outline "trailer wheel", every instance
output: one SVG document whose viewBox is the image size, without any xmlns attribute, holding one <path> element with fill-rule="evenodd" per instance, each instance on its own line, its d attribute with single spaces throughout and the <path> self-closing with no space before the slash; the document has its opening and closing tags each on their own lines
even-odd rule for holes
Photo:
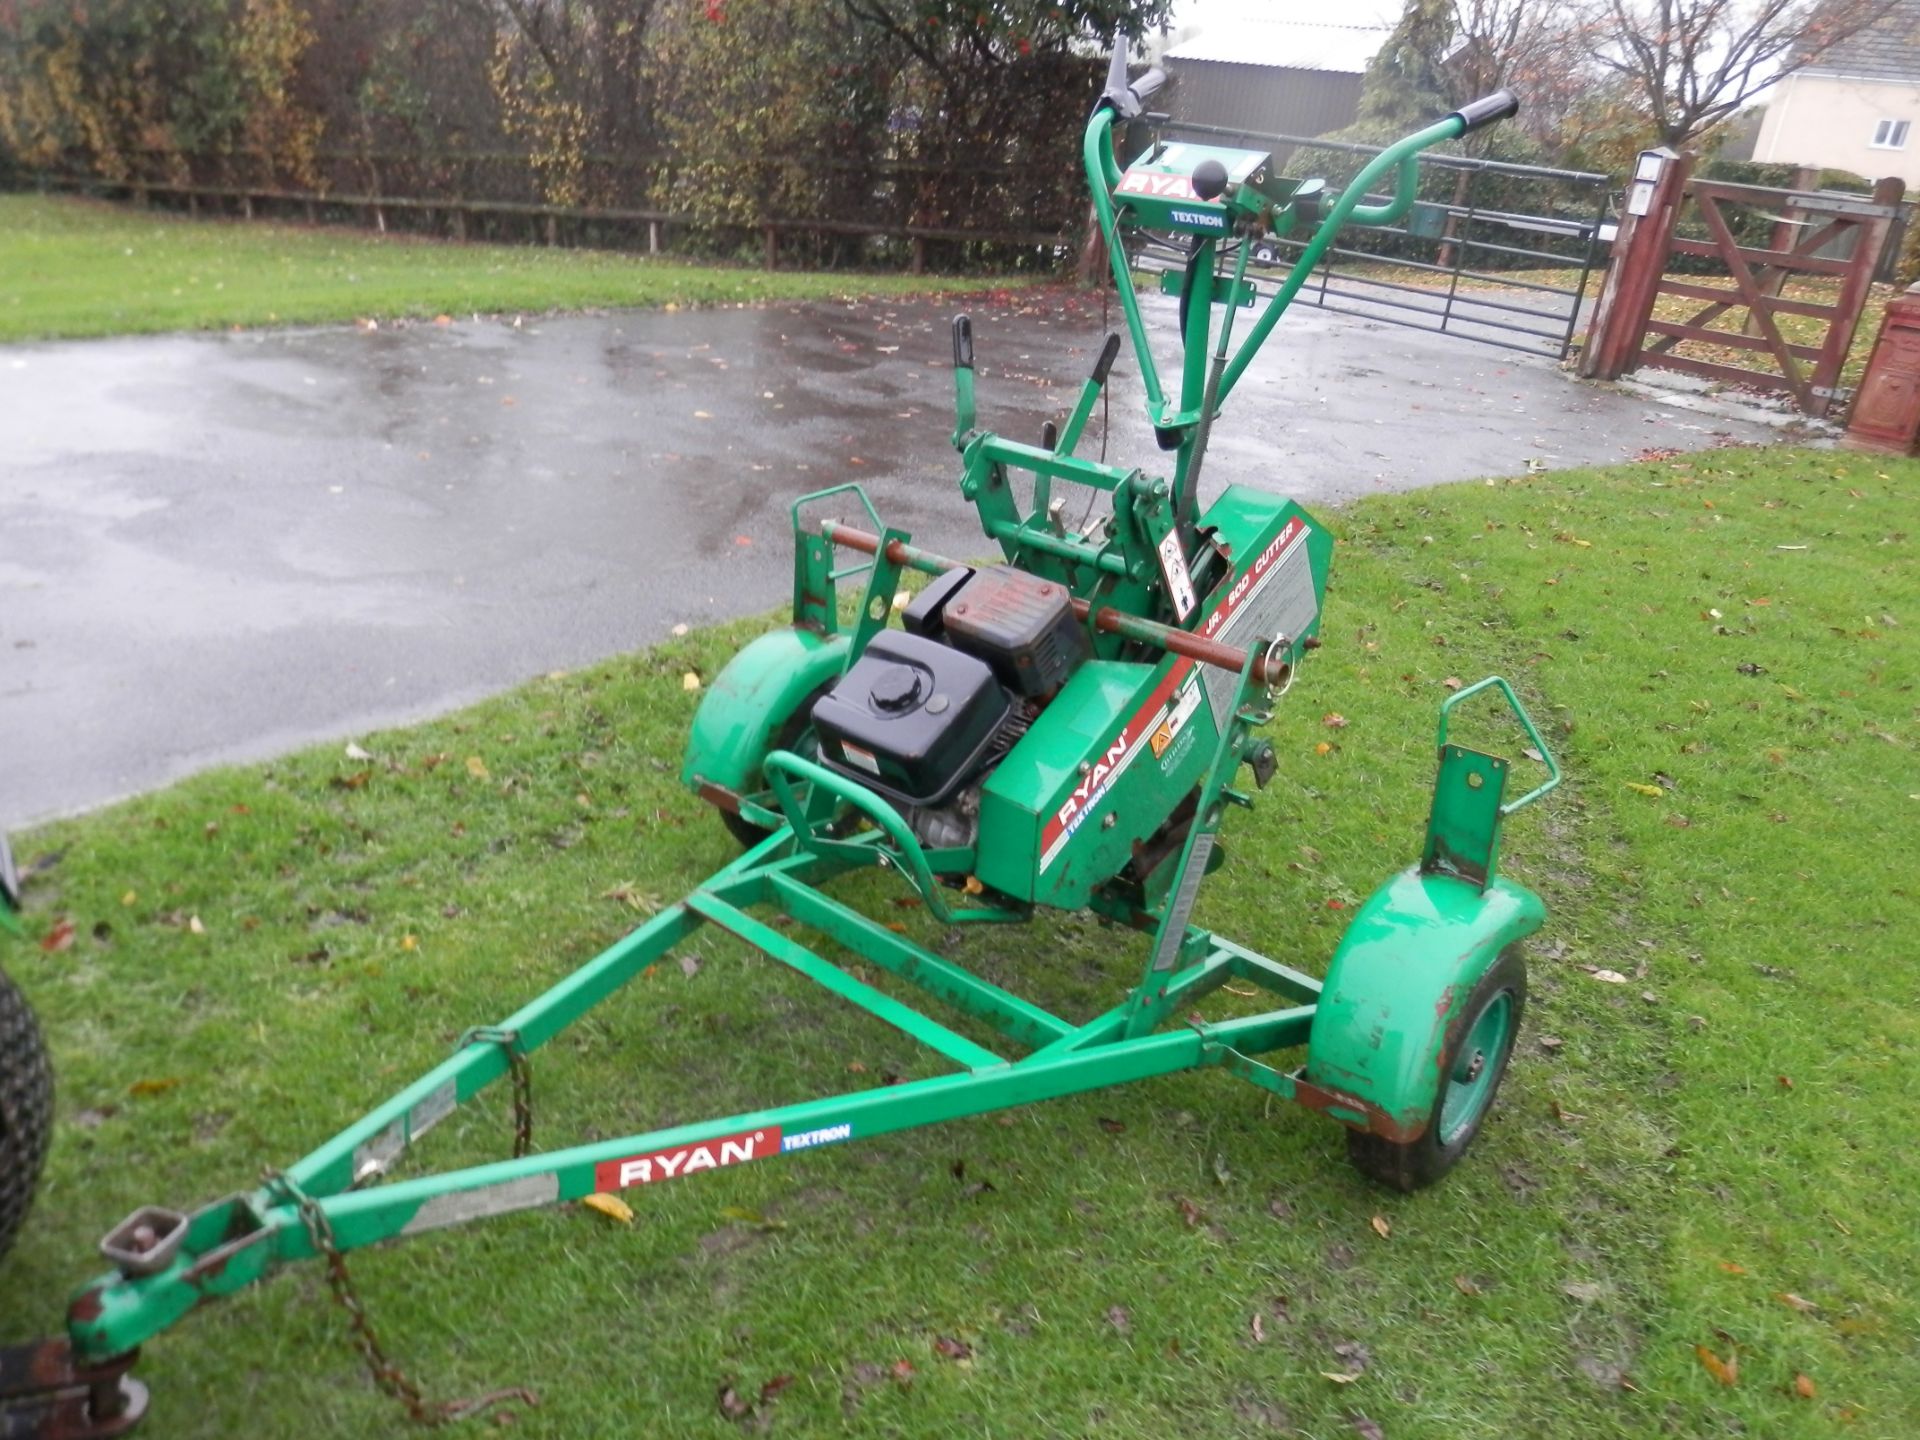
<svg viewBox="0 0 1920 1440">
<path fill-rule="evenodd" d="M 1436 1182 L 1454 1166 L 1473 1143 L 1490 1109 L 1512 1055 L 1526 999 L 1526 970 L 1520 944 L 1508 945 L 1475 987 L 1460 1013 L 1464 1018 L 1438 1061 L 1443 1080 L 1425 1131 L 1413 1141 L 1397 1143 L 1366 1131 L 1348 1130 L 1348 1157 L 1365 1176 L 1398 1190 L 1409 1193 Z"/>
<path fill-rule="evenodd" d="M 26 1000 L 4 972 L 0 972 L 0 1256 L 5 1256 L 29 1208 L 51 1136 L 53 1087 L 52 1075 L 41 1034 Z"/>
<path fill-rule="evenodd" d="M 812 733 L 811 716 L 814 706 L 833 688 L 830 681 L 814 689 L 778 727 L 767 750 L 784 749 L 811 757 L 818 749 Z M 720 810 L 720 817 L 727 830 L 744 849 L 749 849 L 766 839 L 771 832 L 730 811 Z M 773 802 L 768 794 L 768 805 Z"/>
</svg>

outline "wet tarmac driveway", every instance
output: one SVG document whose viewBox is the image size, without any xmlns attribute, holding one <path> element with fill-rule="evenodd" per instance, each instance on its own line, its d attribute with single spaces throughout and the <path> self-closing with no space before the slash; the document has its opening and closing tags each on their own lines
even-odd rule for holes
<svg viewBox="0 0 1920 1440">
<path fill-rule="evenodd" d="M 675 626 L 770 609 L 790 595 L 789 501 L 802 491 L 858 479 L 887 519 L 933 550 L 976 556 L 986 547 L 955 486 L 947 301 L 610 314 L 527 320 L 0 347 L 0 826 L 82 809 L 201 768 L 438 713 L 531 676 L 648 644 Z M 1431 335 L 1309 310 L 1291 315 L 1226 410 L 1206 472 L 1207 490 L 1248 479 L 1323 505 L 1390 488 L 1626 458 L 1649 446 L 1684 448 L 1765 435 L 1566 379 L 1546 364 Z M 1026 438 L 1069 406 L 1099 340 L 1099 302 L 1039 293 L 974 303 L 983 425 Z M 1127 359 L 1113 405 L 1112 460 L 1158 466 Z M 1149 301 L 1161 340 L 1172 334 L 1171 302 Z M 1098 453 L 1098 418 L 1081 453 Z"/>
</svg>

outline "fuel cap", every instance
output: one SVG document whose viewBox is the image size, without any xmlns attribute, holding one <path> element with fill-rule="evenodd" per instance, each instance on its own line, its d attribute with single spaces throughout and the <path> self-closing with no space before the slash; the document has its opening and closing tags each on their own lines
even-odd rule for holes
<svg viewBox="0 0 1920 1440">
<path fill-rule="evenodd" d="M 923 679 L 915 667 L 904 665 L 894 665 L 886 669 L 871 683 L 870 694 L 872 702 L 878 710 L 891 714 L 901 714 L 913 709 L 920 703 L 923 692 Z"/>
</svg>

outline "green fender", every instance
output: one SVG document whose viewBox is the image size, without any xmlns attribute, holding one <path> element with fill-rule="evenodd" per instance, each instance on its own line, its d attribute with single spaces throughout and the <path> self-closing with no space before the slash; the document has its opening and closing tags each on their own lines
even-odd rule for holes
<svg viewBox="0 0 1920 1440">
<path fill-rule="evenodd" d="M 1402 1144 L 1417 1138 L 1428 1126 L 1439 1091 L 1439 1063 L 1450 1029 L 1477 984 L 1507 945 L 1539 929 L 1546 907 L 1529 889 L 1500 878 L 1485 889 L 1446 874 L 1423 874 L 1417 866 L 1394 876 L 1358 910 L 1331 962 L 1312 1023 L 1301 1098 L 1346 1123 Z"/>
<path fill-rule="evenodd" d="M 734 656 L 707 690 L 694 716 L 682 770 L 682 781 L 697 792 L 716 785 L 736 795 L 754 793 L 766 788 L 760 770 L 784 723 L 812 692 L 841 673 L 845 666 L 850 639 L 843 635 L 823 636 L 811 630 L 787 626 L 758 637 Z"/>
</svg>

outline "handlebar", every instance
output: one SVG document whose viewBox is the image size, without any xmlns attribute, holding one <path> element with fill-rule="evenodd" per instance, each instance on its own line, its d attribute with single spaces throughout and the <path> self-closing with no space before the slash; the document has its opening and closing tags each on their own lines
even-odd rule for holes
<svg viewBox="0 0 1920 1440">
<path fill-rule="evenodd" d="M 1503 89 L 1468 103 L 1448 117 L 1458 119 L 1462 126 L 1461 134 L 1469 133 L 1484 126 L 1516 115 L 1520 107 L 1519 99 L 1512 91 Z"/>
</svg>

